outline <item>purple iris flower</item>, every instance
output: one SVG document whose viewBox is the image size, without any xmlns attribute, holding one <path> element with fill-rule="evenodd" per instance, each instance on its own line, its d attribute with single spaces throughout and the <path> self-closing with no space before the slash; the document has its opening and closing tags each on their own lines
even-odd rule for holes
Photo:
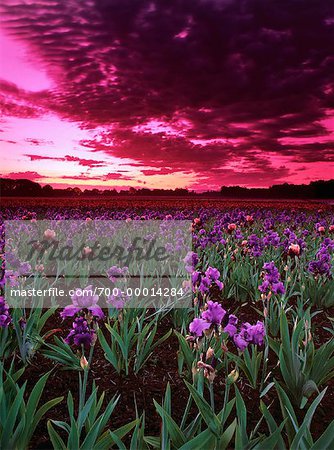
<svg viewBox="0 0 334 450">
<path fill-rule="evenodd" d="M 329 278 L 331 277 L 331 253 L 334 248 L 334 241 L 328 238 L 325 238 L 320 247 L 320 248 L 316 254 L 316 259 L 310 262 L 308 266 L 308 270 L 315 276 L 325 276 Z"/>
<path fill-rule="evenodd" d="M 275 272 L 277 270 L 273 261 L 272 262 L 266 263 L 263 265 L 263 269 L 270 273 Z"/>
<path fill-rule="evenodd" d="M 83 345 L 86 347 L 93 344 L 95 338 L 95 334 L 94 330 L 89 327 L 87 322 L 84 317 L 76 317 L 72 325 L 72 329 L 68 335 L 65 339 L 65 342 L 70 345 L 75 344 L 73 345 L 79 346 Z"/>
<path fill-rule="evenodd" d="M 98 295 L 94 295 L 94 290 L 91 284 L 83 289 L 78 288 L 72 296 L 71 295 L 72 304 L 65 307 L 64 309 L 60 314 L 62 318 L 72 317 L 83 309 L 87 309 L 91 314 L 99 319 L 104 319 L 104 314 L 101 308 L 97 304 L 99 297 Z"/>
<path fill-rule="evenodd" d="M 15 287 L 19 285 L 19 279 L 18 281 L 19 274 L 17 271 L 9 270 L 6 269 L 5 274 L 3 278 L 4 282 L 9 284 L 10 287 Z"/>
<path fill-rule="evenodd" d="M 226 313 L 226 312 L 218 302 L 208 301 L 207 304 L 208 308 L 204 311 L 202 312 L 201 317 L 205 320 L 213 324 L 217 325 L 221 323 Z"/>
<path fill-rule="evenodd" d="M 218 288 L 221 290 L 225 287 L 224 286 L 223 282 L 219 281 L 221 280 L 216 280 L 215 282 Z"/>
<path fill-rule="evenodd" d="M 199 288 L 199 291 L 203 294 L 209 290 L 211 283 L 211 281 L 209 277 L 202 277 L 201 280 Z"/>
<path fill-rule="evenodd" d="M 186 256 L 183 261 L 185 262 L 185 266 L 186 270 L 188 273 L 192 273 L 195 269 L 195 268 L 199 261 L 198 255 L 194 252 L 188 252 Z"/>
<path fill-rule="evenodd" d="M 265 280 L 264 280 L 262 284 L 260 285 L 258 289 L 263 293 L 264 293 L 268 292 L 270 288 L 270 284 L 269 281 Z"/>
<path fill-rule="evenodd" d="M 194 288 L 194 292 L 197 286 L 199 291 L 203 294 L 209 291 L 211 285 L 216 284 L 221 291 L 225 285 L 219 280 L 220 274 L 217 268 L 209 267 L 204 274 L 198 271 L 193 272 L 192 277 L 192 281 Z"/>
<path fill-rule="evenodd" d="M 9 311 L 9 307 L 5 300 L 3 296 L 0 296 L 0 327 L 2 328 L 6 328 L 11 323 L 11 319 Z"/>
<path fill-rule="evenodd" d="M 219 273 L 218 269 L 211 267 L 209 267 L 206 271 L 205 273 L 206 277 L 207 277 L 213 281 L 214 281 L 218 280 L 220 276 L 220 271 Z"/>
<path fill-rule="evenodd" d="M 250 342 L 256 345 L 263 345 L 264 339 L 264 337 L 266 333 L 264 323 L 260 321 L 256 321 L 258 322 L 254 325 L 249 326 L 247 330 L 247 333 L 250 338 Z"/>
<path fill-rule="evenodd" d="M 235 335 L 237 331 L 236 325 L 238 321 L 237 317 L 234 315 L 228 315 L 226 312 L 218 302 L 208 301 L 206 310 L 202 311 L 200 318 L 195 318 L 191 323 L 189 327 L 191 333 L 195 334 L 197 337 L 202 336 L 203 331 L 210 328 L 214 326 L 222 325 L 224 332 L 228 333 L 231 337 Z M 227 320 L 224 322 L 224 318 Z"/>
<path fill-rule="evenodd" d="M 119 278 L 124 278 L 127 274 L 128 276 L 128 267 L 126 267 L 120 268 L 116 266 L 113 266 L 109 268 L 107 272 L 108 278 L 114 283 Z"/>
<path fill-rule="evenodd" d="M 194 334 L 194 335 L 198 337 L 202 336 L 204 330 L 206 330 L 210 328 L 211 324 L 203 319 L 199 318 L 196 318 L 190 323 L 189 328 L 190 332 Z"/>
<path fill-rule="evenodd" d="M 275 294 L 279 294 L 283 295 L 285 292 L 285 288 L 283 284 L 280 280 L 280 274 L 278 270 L 273 261 L 262 265 L 265 272 L 264 279 L 262 283 L 258 288 L 262 293 L 267 294 L 271 291 Z"/>
<path fill-rule="evenodd" d="M 272 283 L 272 289 L 273 293 L 278 294 L 279 294 L 283 295 L 285 292 L 285 288 L 282 282 Z"/>
<path fill-rule="evenodd" d="M 234 342 L 237 347 L 242 351 L 244 351 L 248 344 L 263 345 L 264 337 L 266 333 L 265 328 L 263 322 L 257 321 L 256 325 L 252 325 L 247 322 L 242 325 L 241 329 L 239 334 L 234 335 Z"/>
<path fill-rule="evenodd" d="M 248 343 L 244 338 L 243 334 L 239 333 L 241 334 L 235 334 L 233 339 L 235 344 L 239 350 L 244 351 L 248 345 Z"/>
<path fill-rule="evenodd" d="M 331 273 L 331 266 L 329 262 L 324 258 L 322 258 L 318 260 L 311 261 L 308 266 L 308 270 L 316 276 L 319 275 L 324 275 L 328 277 L 330 277 Z"/>
<path fill-rule="evenodd" d="M 202 274 L 198 271 L 196 271 L 192 273 L 192 281 L 193 285 L 194 285 L 199 282 L 201 275 Z"/>
<path fill-rule="evenodd" d="M 116 295 L 113 294 L 109 296 L 108 295 L 107 302 L 111 307 L 118 309 L 121 309 L 125 307 L 126 303 L 130 300 L 130 297 L 125 294 L 121 293 L 123 292 L 119 290 Z"/>
<path fill-rule="evenodd" d="M 226 332 L 228 333 L 230 337 L 232 337 L 237 333 L 237 329 L 236 324 L 237 326 L 238 321 L 237 317 L 234 315 L 229 315 L 229 318 L 228 323 L 224 328 L 224 332 Z"/>
<path fill-rule="evenodd" d="M 242 325 L 242 329 L 240 334 L 243 334 L 244 339 L 248 342 L 251 343 L 258 345 L 262 345 L 265 334 L 265 328 L 263 322 L 257 321 L 256 325 L 252 325 L 247 322 Z"/>
</svg>

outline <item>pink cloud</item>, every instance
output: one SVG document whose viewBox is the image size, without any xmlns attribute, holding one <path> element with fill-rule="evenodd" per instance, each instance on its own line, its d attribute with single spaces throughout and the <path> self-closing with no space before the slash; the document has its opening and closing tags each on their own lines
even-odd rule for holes
<svg viewBox="0 0 334 450">
<path fill-rule="evenodd" d="M 124 175 L 121 173 L 120 173 L 114 172 L 116 173 L 109 173 L 105 175 L 104 175 L 100 178 L 105 181 L 114 180 L 132 180 L 132 177 Z"/>
<path fill-rule="evenodd" d="M 45 178 L 44 176 L 36 172 L 32 171 L 27 171 L 23 172 L 12 172 L 8 174 L 2 175 L 6 178 L 15 179 L 26 179 L 32 181 L 37 181 L 42 179 Z"/>
<path fill-rule="evenodd" d="M 25 156 L 29 157 L 31 161 L 45 160 L 64 161 L 72 162 L 76 162 L 81 166 L 93 168 L 91 167 L 103 167 L 107 165 L 104 161 L 100 161 L 89 159 L 85 159 L 73 156 L 67 155 L 64 157 L 56 157 L 39 155 L 31 154 L 25 154 Z"/>
<path fill-rule="evenodd" d="M 92 176 L 87 174 L 73 175 L 63 175 L 58 178 L 64 179 L 81 180 L 93 181 L 92 180 L 96 181 L 98 180 L 102 181 L 121 180 L 132 180 L 133 178 L 129 176 L 126 176 L 121 173 L 116 172 L 112 173 L 113 172 L 98 176 Z"/>
<path fill-rule="evenodd" d="M 143 175 L 147 176 L 158 175 L 162 175 L 171 174 L 175 172 L 175 169 L 171 168 L 161 168 L 159 169 L 142 169 L 141 171 Z"/>
</svg>

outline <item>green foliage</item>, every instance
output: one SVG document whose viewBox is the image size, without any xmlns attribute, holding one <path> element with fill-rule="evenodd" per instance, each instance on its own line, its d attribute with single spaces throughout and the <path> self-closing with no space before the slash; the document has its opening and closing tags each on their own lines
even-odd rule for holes
<svg viewBox="0 0 334 450">
<path fill-rule="evenodd" d="M 55 450 L 64 450 L 69 449 L 84 450 L 103 450 L 107 448 L 112 448 L 115 444 L 121 449 L 121 439 L 134 428 L 137 424 L 139 420 L 135 420 L 113 431 L 106 429 L 111 416 L 118 402 L 119 397 L 114 396 L 102 413 L 102 408 L 105 394 L 103 392 L 99 398 L 97 391 L 97 387 L 93 386 L 92 393 L 80 409 L 76 415 L 74 409 L 74 402 L 71 392 L 68 393 L 67 404 L 70 423 L 63 421 L 48 420 L 47 426 L 51 442 Z M 64 431 L 67 437 L 66 444 L 61 436 L 56 430 L 53 425 Z"/>
<path fill-rule="evenodd" d="M 262 402 L 262 416 L 255 428 L 251 432 L 248 436 L 247 427 L 247 409 L 241 394 L 236 385 L 235 387 L 236 399 L 236 411 L 237 423 L 235 439 L 235 450 L 254 449 L 260 450 L 261 449 L 265 450 L 269 449 L 273 449 L 277 447 L 282 450 L 285 449 L 284 441 L 281 434 L 284 425 L 284 421 L 279 427 L 276 423 L 266 406 Z M 263 435 L 257 435 L 257 429 L 263 419 L 267 422 L 270 434 L 269 436 Z"/>
<path fill-rule="evenodd" d="M 48 411 L 53 407 L 62 401 L 63 397 L 55 398 L 39 406 L 41 396 L 50 373 L 50 372 L 41 377 L 32 390 L 25 402 L 26 392 L 26 382 L 20 387 L 16 382 L 22 374 L 22 371 L 6 373 L 1 364 L 0 372 L 0 448 L 6 449 L 21 450 L 28 448 L 31 439 L 37 426 Z"/>
<path fill-rule="evenodd" d="M 315 392 L 318 392 L 318 387 L 334 376 L 334 341 L 332 340 L 322 345 L 320 348 L 316 349 L 310 334 L 310 329 L 311 325 L 309 315 L 308 321 L 304 320 L 297 321 L 296 320 L 290 336 L 289 326 L 286 314 L 282 311 L 280 319 L 280 342 L 270 339 L 270 345 L 277 355 L 280 363 L 280 369 L 283 379 L 286 391 L 293 403 L 301 408 L 305 406 L 309 397 Z"/>
<path fill-rule="evenodd" d="M 229 277 L 226 279 L 224 293 L 226 293 L 226 297 L 235 299 L 241 302 L 252 301 L 256 301 L 258 296 L 258 287 L 259 273 L 260 271 L 256 264 L 247 257 L 246 260 L 244 260 L 242 265 L 238 265 L 236 271 L 235 262 L 231 260 L 231 266 L 233 266 L 233 269 L 229 271 Z"/>
<path fill-rule="evenodd" d="M 62 340 L 55 336 L 54 339 L 54 344 L 50 344 L 44 341 L 44 348 L 42 348 L 41 353 L 46 357 L 62 365 L 65 370 L 82 370 L 80 363 L 80 357 L 72 351 L 71 347 Z"/>
<path fill-rule="evenodd" d="M 228 353 L 228 357 L 232 360 L 236 362 L 238 368 L 240 368 L 246 376 L 251 385 L 253 389 L 257 389 L 258 378 L 260 371 L 263 353 L 259 352 L 256 345 L 250 345 L 250 351 L 248 346 L 242 354 L 238 356 L 230 352 Z"/>
<path fill-rule="evenodd" d="M 334 306 L 334 279 L 331 280 L 323 277 L 315 278 L 310 274 L 306 273 L 303 278 L 301 293 L 304 301 L 308 300 L 311 301 L 311 304 L 316 306 L 325 308 L 329 308 Z"/>
<path fill-rule="evenodd" d="M 189 375 L 190 375 L 192 371 L 193 365 L 196 360 L 197 354 L 196 356 L 196 351 L 194 351 L 190 348 L 189 344 L 186 339 L 182 334 L 175 330 L 174 331 L 174 332 L 179 342 L 179 348 L 177 356 L 178 358 L 178 366 L 179 374 L 183 373 L 184 368 L 184 364 L 185 365 Z"/>
<path fill-rule="evenodd" d="M 218 414 L 216 415 L 209 404 L 205 400 L 202 395 L 201 387 L 196 388 L 185 381 L 190 394 L 181 423 L 178 425 L 172 417 L 172 406 L 170 386 L 167 385 L 164 401 L 162 405 L 155 401 L 154 402 L 156 409 L 162 420 L 162 429 L 159 443 L 155 442 L 155 448 L 170 449 L 186 449 L 217 448 L 222 449 L 227 448 L 233 437 L 236 425 L 236 419 L 229 426 L 225 426 L 235 403 L 234 399 L 227 403 L 226 407 Z M 189 421 L 191 402 L 195 403 L 199 411 L 197 415 Z M 148 441 L 152 444 L 154 440 Z"/>
<path fill-rule="evenodd" d="M 24 364 L 27 364 L 31 359 L 39 348 L 44 338 L 41 333 L 46 322 L 55 312 L 57 308 L 48 308 L 45 312 L 39 307 L 35 307 L 30 309 L 29 315 L 26 315 L 24 310 L 18 309 L 13 309 L 13 324 L 15 331 L 20 356 Z"/>
<path fill-rule="evenodd" d="M 4 360 L 12 354 L 17 344 L 16 338 L 11 327 L 9 326 L 7 327 L 0 327 L 0 359 Z"/>
<path fill-rule="evenodd" d="M 334 421 L 331 423 L 319 439 L 314 443 L 310 430 L 311 421 L 317 408 L 324 397 L 327 390 L 327 388 L 322 391 L 314 400 L 309 407 L 305 415 L 303 422 L 299 426 L 296 414 L 287 394 L 279 383 L 275 381 L 275 386 L 277 391 L 281 407 L 282 415 L 285 421 L 285 428 L 289 444 L 289 450 L 299 450 L 332 449 L 334 442 L 334 435 L 333 431 L 334 427 Z"/>
<path fill-rule="evenodd" d="M 145 324 L 145 318 L 144 313 L 139 317 L 134 317 L 124 309 L 122 316 L 111 325 L 107 323 L 106 328 L 110 335 L 110 345 L 101 330 L 97 331 L 100 343 L 105 353 L 105 357 L 113 366 L 118 373 L 124 372 L 128 376 L 132 360 L 133 362 L 133 369 L 134 373 L 138 373 L 156 348 L 169 338 L 173 330 L 168 331 L 164 336 L 156 340 L 155 339 L 158 327 L 156 319 L 152 320 Z"/>
</svg>

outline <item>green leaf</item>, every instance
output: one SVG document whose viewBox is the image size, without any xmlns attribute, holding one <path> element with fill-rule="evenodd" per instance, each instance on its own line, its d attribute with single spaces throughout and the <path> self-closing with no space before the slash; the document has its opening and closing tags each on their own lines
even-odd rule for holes
<svg viewBox="0 0 334 450">
<path fill-rule="evenodd" d="M 221 421 L 222 425 L 224 425 L 230 414 L 235 404 L 236 400 L 234 397 L 233 399 L 229 401 L 223 409 L 219 412 L 217 416 L 220 421 Z"/>
<path fill-rule="evenodd" d="M 195 450 L 214 449 L 215 447 L 216 439 L 214 435 L 210 429 L 208 428 L 189 441 L 181 447 L 180 446 L 179 450 Z"/>
<path fill-rule="evenodd" d="M 31 431 L 30 435 L 32 435 L 36 427 L 42 418 L 46 413 L 48 411 L 56 405 L 62 401 L 63 401 L 64 397 L 57 397 L 47 402 L 40 407 L 37 411 L 34 417 L 33 421 L 31 425 Z"/>
<path fill-rule="evenodd" d="M 195 356 L 191 348 L 190 348 L 188 343 L 183 335 L 174 330 L 174 332 L 178 339 L 181 349 L 183 355 L 185 359 L 189 371 L 191 371 L 192 370 L 192 366 L 195 359 Z"/>
<path fill-rule="evenodd" d="M 84 425 L 89 413 L 91 410 L 97 392 L 97 388 L 95 388 L 95 389 L 91 394 L 83 407 L 81 411 L 78 412 L 78 419 L 77 421 L 79 434 L 80 434 L 83 426 Z"/>
<path fill-rule="evenodd" d="M 58 427 L 62 429 L 68 433 L 70 433 L 70 428 L 69 424 L 65 423 L 67 422 L 61 421 L 52 420 L 52 423 L 56 425 Z"/>
<path fill-rule="evenodd" d="M 317 392 L 319 393 L 318 387 L 314 381 L 310 379 L 305 382 L 302 391 L 303 395 L 308 398 L 314 393 Z"/>
<path fill-rule="evenodd" d="M 160 449 L 160 439 L 159 437 L 151 436 L 144 436 L 144 441 L 148 444 L 154 448 L 159 449 Z M 137 450 L 136 448 L 135 450 Z"/>
<path fill-rule="evenodd" d="M 329 450 L 333 449 L 334 445 L 334 420 L 333 420 L 326 429 L 325 431 L 312 446 L 310 450 Z"/>
<path fill-rule="evenodd" d="M 64 442 L 60 436 L 55 430 L 52 426 L 50 419 L 47 423 L 47 427 L 50 439 L 53 446 L 54 450 L 66 450 L 67 447 L 66 446 Z"/>
<path fill-rule="evenodd" d="M 186 441 L 186 439 L 179 427 L 169 414 L 154 400 L 154 404 L 158 413 L 161 417 L 165 423 L 168 431 L 168 435 L 169 435 L 174 445 L 178 448 L 183 445 Z M 167 442 L 164 443 L 167 444 Z"/>
<path fill-rule="evenodd" d="M 260 409 L 267 423 L 268 428 L 271 434 L 275 433 L 275 432 L 278 428 L 277 424 L 272 415 L 269 411 L 267 407 L 262 400 L 261 402 L 260 400 Z M 278 448 L 281 450 L 286 448 L 284 442 L 282 435 L 278 438 Z M 286 418 L 282 423 L 284 425 L 287 420 Z"/>
<path fill-rule="evenodd" d="M 119 450 L 127 450 L 124 444 L 121 440 L 117 435 L 109 430 L 109 433 L 114 442 L 117 446 Z"/>
<path fill-rule="evenodd" d="M 277 381 L 275 381 L 275 387 L 277 391 L 280 403 L 282 415 L 283 415 L 283 419 L 287 419 L 285 425 L 290 445 L 296 433 L 294 425 L 298 423 L 294 410 L 290 401 L 287 395 L 283 389 Z"/>
<path fill-rule="evenodd" d="M 274 433 L 273 433 L 268 437 L 261 441 L 254 447 L 253 446 L 253 450 L 274 450 L 279 442 L 282 438 L 282 437 L 281 433 L 285 422 L 282 422 L 280 426 L 278 427 Z M 279 447 L 280 449 L 281 450 L 286 447 Z"/>
<path fill-rule="evenodd" d="M 29 425 L 33 421 L 34 415 L 38 405 L 40 398 L 45 386 L 47 380 L 50 374 L 50 371 L 43 376 L 41 377 L 34 387 L 29 397 L 26 408 L 26 413 L 29 421 Z"/>
<path fill-rule="evenodd" d="M 98 440 L 95 446 L 94 450 L 104 450 L 111 447 L 115 442 L 113 438 L 107 430 Z M 135 420 L 113 431 L 113 434 L 117 434 L 116 435 L 120 440 L 135 427 L 139 420 L 140 419 L 135 419 Z"/>
<path fill-rule="evenodd" d="M 320 403 L 325 394 L 327 390 L 327 388 L 325 388 L 315 399 L 310 406 L 307 411 L 302 424 L 292 442 L 291 446 L 291 450 L 300 450 L 301 440 L 306 437 L 306 432 L 310 432 L 309 431 L 310 424 L 316 409 Z"/>
<path fill-rule="evenodd" d="M 118 360 L 116 356 L 107 342 L 101 330 L 99 328 L 98 332 L 98 336 L 100 344 L 105 354 L 106 359 L 109 361 L 117 372 L 120 373 L 119 365 L 118 364 Z"/>
<path fill-rule="evenodd" d="M 5 436 L 9 437 L 14 431 L 15 424 L 16 422 L 19 418 L 18 414 L 24 402 L 23 401 L 24 391 L 25 393 L 26 382 L 18 391 L 12 404 L 9 410 L 7 418 L 5 422 L 4 421 L 3 429 L 5 430 L 5 434 L 2 436 Z"/>
<path fill-rule="evenodd" d="M 219 450 L 225 450 L 228 446 L 234 434 L 236 427 L 237 423 L 237 419 L 234 419 L 234 420 L 224 432 L 219 440 L 219 447 L 218 445 Z"/>
<path fill-rule="evenodd" d="M 199 395 L 197 391 L 192 385 L 185 381 L 185 383 L 189 390 L 201 414 L 203 419 L 214 434 L 218 437 L 220 433 L 220 422 L 218 418 L 212 410 L 211 406 L 207 403 L 203 397 Z"/>
<path fill-rule="evenodd" d="M 263 390 L 260 395 L 260 399 L 261 398 L 266 395 L 269 391 L 274 385 L 276 383 L 272 382 L 268 384 Z"/>
<path fill-rule="evenodd" d="M 249 439 L 247 433 L 247 412 L 245 404 L 241 395 L 236 385 L 235 384 L 236 402 L 237 424 L 236 430 L 235 447 L 236 450 L 243 450 L 249 444 Z"/>
</svg>

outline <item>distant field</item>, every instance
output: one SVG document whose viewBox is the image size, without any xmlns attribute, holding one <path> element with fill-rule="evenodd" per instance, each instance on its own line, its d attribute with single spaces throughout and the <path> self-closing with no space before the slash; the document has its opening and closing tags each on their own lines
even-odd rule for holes
<svg viewBox="0 0 334 450">
<path fill-rule="evenodd" d="M 132 208 L 136 207 L 141 208 L 189 208 L 193 209 L 204 208 L 217 208 L 223 210 L 233 208 L 245 208 L 249 207 L 253 208 L 296 209 L 305 210 L 334 209 L 334 200 L 315 200 L 285 199 L 281 200 L 255 199 L 233 199 L 190 197 L 152 197 L 146 196 L 138 197 L 121 196 L 113 198 L 93 198 L 89 197 L 71 198 L 43 198 L 21 197 L 1 197 L 1 207 L 24 207 L 28 208 L 41 207 L 50 207 L 97 208 L 101 207 L 105 208 L 120 209 Z"/>
</svg>

